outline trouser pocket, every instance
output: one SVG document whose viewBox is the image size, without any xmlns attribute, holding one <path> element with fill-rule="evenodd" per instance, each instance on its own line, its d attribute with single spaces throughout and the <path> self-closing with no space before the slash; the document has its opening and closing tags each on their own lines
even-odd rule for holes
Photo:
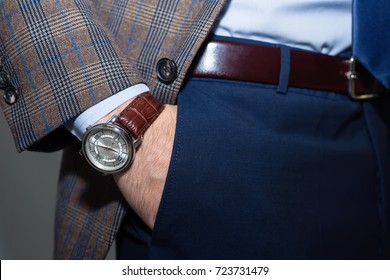
<svg viewBox="0 0 390 280">
<path fill-rule="evenodd" d="M 320 93 L 294 89 L 286 94 L 278 94 L 273 86 L 215 80 L 192 79 L 179 96 L 177 125 L 173 151 L 167 179 L 155 225 L 149 244 L 147 258 L 156 259 L 285 259 L 328 258 L 369 258 L 375 256 L 380 242 L 380 223 L 376 205 L 374 201 L 377 181 L 377 170 L 371 142 L 367 133 L 361 105 L 346 99 L 334 100 Z"/>
</svg>

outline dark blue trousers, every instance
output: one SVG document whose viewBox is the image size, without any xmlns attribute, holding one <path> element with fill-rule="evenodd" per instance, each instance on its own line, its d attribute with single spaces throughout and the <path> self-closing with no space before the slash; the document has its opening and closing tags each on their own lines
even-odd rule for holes
<svg viewBox="0 0 390 280">
<path fill-rule="evenodd" d="M 282 90 L 280 86 L 209 79 L 192 78 L 188 81 L 178 98 L 178 117 L 174 148 L 167 180 L 154 230 L 150 231 L 130 209 L 118 235 L 118 258 L 125 259 L 375 259 L 390 258 L 390 137 L 389 133 L 390 115 L 390 102 L 384 98 L 365 102 L 357 102 L 337 93 L 293 88 Z"/>
</svg>

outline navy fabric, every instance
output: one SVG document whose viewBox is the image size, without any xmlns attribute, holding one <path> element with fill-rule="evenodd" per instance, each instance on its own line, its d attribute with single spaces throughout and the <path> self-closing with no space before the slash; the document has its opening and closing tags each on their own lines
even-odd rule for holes
<svg viewBox="0 0 390 280">
<path fill-rule="evenodd" d="M 353 50 L 354 54 L 377 79 L 383 83 L 388 88 L 390 88 L 390 60 L 388 56 L 390 43 L 390 38 L 389 34 L 390 24 L 389 18 L 390 14 L 390 1 L 386 0 L 353 0 Z"/>
<path fill-rule="evenodd" d="M 357 102 L 337 93 L 291 88 L 280 94 L 280 85 L 269 85 L 210 79 L 191 78 L 178 96 L 178 120 L 173 152 L 168 175 L 154 230 L 149 230 L 133 212 L 128 212 L 117 239 L 118 258 L 123 259 L 375 259 L 390 258 L 389 209 L 390 195 L 390 139 L 389 130 L 390 116 L 388 112 L 390 101 L 383 98 L 366 102 Z M 282 84 L 287 77 L 281 77 Z"/>
</svg>

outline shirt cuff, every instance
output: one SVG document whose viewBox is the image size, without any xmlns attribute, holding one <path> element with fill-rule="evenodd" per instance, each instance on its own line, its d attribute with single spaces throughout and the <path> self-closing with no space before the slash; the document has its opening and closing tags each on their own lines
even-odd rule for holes
<svg viewBox="0 0 390 280">
<path fill-rule="evenodd" d="M 109 97 L 88 109 L 75 118 L 71 120 L 64 124 L 67 129 L 80 140 L 88 127 L 112 111 L 116 108 L 132 98 L 142 93 L 149 91 L 149 88 L 144 84 L 137 84 L 126 89 Z"/>
</svg>

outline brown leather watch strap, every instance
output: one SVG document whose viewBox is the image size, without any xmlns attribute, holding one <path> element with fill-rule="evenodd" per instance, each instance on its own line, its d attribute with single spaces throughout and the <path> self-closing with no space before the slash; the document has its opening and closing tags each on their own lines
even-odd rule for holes
<svg viewBox="0 0 390 280">
<path fill-rule="evenodd" d="M 126 129 L 131 133 L 133 137 L 137 138 L 143 135 L 153 122 L 157 118 L 164 108 L 164 105 L 159 102 L 150 92 L 146 92 L 139 95 L 123 110 L 115 120 L 115 123 L 122 127 Z"/>
</svg>

